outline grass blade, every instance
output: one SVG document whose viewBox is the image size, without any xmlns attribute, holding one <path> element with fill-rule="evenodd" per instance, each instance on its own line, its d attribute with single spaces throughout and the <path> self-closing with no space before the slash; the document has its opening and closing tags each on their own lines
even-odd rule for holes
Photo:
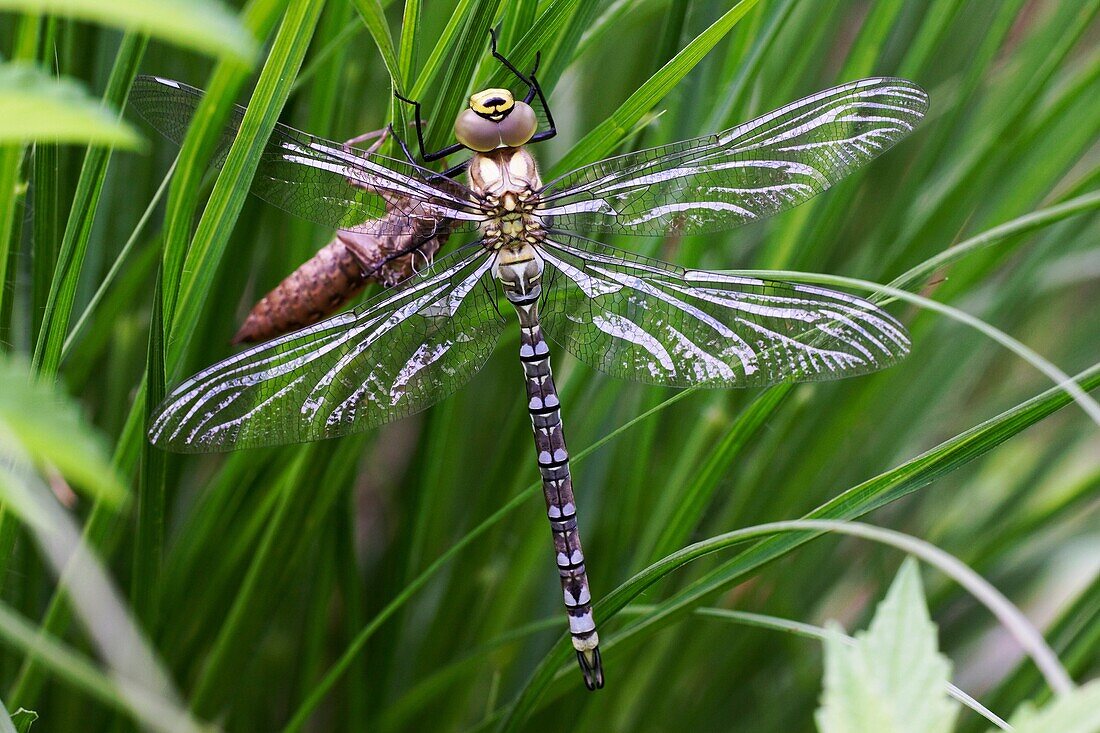
<svg viewBox="0 0 1100 733">
<path fill-rule="evenodd" d="M 73 80 L 52 78 L 31 65 L 17 64 L 0 64 L 0 144 L 36 142 L 77 143 L 135 149 L 141 147 L 141 140 L 134 129 L 92 98 Z"/>
<path fill-rule="evenodd" d="M 700 62 L 703 58 L 756 4 L 756 0 L 741 0 L 694 39 L 629 97 L 616 112 L 590 132 L 575 145 L 565 157 L 554 166 L 554 172 L 546 178 L 550 180 L 561 173 L 610 154 L 643 116 L 647 113 L 690 71 Z"/>
<path fill-rule="evenodd" d="M 256 52 L 256 42 L 219 0 L 0 0 L 0 10 L 53 14 L 114 26 L 138 34 L 148 34 L 179 45 L 210 54 L 234 56 L 243 60 L 249 60 Z"/>
<path fill-rule="evenodd" d="M 112 150 L 108 148 L 92 148 L 86 154 L 54 272 L 53 281 L 35 348 L 32 366 L 42 374 L 53 375 L 57 372 L 74 302 L 103 189 Z M 113 68 L 104 99 L 107 104 L 121 108 L 134 78 L 147 44 L 145 38 L 129 35 L 123 39 Z"/>
</svg>

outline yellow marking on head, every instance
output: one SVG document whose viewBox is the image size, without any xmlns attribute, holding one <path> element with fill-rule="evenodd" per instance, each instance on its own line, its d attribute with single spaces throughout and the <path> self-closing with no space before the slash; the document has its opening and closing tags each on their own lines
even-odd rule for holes
<svg viewBox="0 0 1100 733">
<path fill-rule="evenodd" d="M 480 116 L 496 121 L 500 121 L 510 113 L 515 105 L 514 97 L 510 91 L 506 89 L 491 88 L 473 94 L 469 100 L 469 108 Z"/>
</svg>

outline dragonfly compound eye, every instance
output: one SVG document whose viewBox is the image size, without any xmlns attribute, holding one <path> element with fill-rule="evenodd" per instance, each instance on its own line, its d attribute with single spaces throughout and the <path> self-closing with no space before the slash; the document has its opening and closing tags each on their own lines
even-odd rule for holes
<svg viewBox="0 0 1100 733">
<path fill-rule="evenodd" d="M 461 144 L 472 150 L 479 152 L 488 152 L 498 148 L 502 144 L 501 137 L 501 131 L 498 123 L 479 115 L 470 108 L 460 113 L 455 123 L 455 137 Z"/>
<path fill-rule="evenodd" d="M 515 103 L 512 112 L 499 123 L 500 138 L 503 143 L 509 147 L 516 147 L 526 144 L 536 132 L 538 124 L 534 110 L 526 103 L 520 101 Z"/>
</svg>

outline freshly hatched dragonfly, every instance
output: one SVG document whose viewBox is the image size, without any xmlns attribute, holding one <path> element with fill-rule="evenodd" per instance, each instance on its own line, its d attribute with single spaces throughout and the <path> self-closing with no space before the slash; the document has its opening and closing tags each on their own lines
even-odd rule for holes
<svg viewBox="0 0 1100 733">
<path fill-rule="evenodd" d="M 829 89 L 717 134 L 607 158 L 543 183 L 527 144 L 551 138 L 557 131 L 534 69 L 525 75 L 495 49 L 491 52 L 527 89 L 522 101 L 505 89 L 487 89 L 472 95 L 455 122 L 456 144 L 435 152 L 425 150 L 420 104 L 414 102 L 420 163 L 401 141 L 407 161 L 364 152 L 278 124 L 265 147 L 252 192 L 301 217 L 343 230 L 384 236 L 422 233 L 437 224 L 453 232 L 477 231 L 478 237 L 397 286 L 342 314 L 231 356 L 177 385 L 157 410 L 148 434 L 155 445 L 181 452 L 207 452 L 302 442 L 358 432 L 421 411 L 458 389 L 483 366 L 504 329 L 497 292 L 513 305 L 520 326 L 520 352 L 537 455 L 572 642 L 588 689 L 603 687 L 604 676 L 579 530 L 569 460 L 545 333 L 581 361 L 612 376 L 672 387 L 747 387 L 848 377 L 885 368 L 909 353 L 910 341 L 900 322 L 865 299 L 824 288 L 726 273 L 686 269 L 610 247 L 577 232 L 658 236 L 699 234 L 732 228 L 791 208 L 818 194 L 910 133 L 928 110 L 928 95 L 914 83 L 896 78 L 866 78 Z M 161 129 L 177 137 L 186 126 L 202 93 L 178 82 L 145 78 L 142 113 Z M 469 159 L 441 174 L 424 166 L 461 150 L 473 152 Z M 242 113 L 222 140 L 227 151 Z M 546 118 L 544 130 L 533 105 L 537 102 Z"/>
</svg>

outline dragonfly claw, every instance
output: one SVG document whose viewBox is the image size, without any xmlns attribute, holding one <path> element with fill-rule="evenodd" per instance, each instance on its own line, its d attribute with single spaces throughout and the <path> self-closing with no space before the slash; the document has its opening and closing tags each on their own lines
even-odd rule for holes
<svg viewBox="0 0 1100 733">
<path fill-rule="evenodd" d="M 604 676 L 601 655 L 598 647 L 587 651 L 577 651 L 577 658 L 583 674 L 585 686 L 591 691 L 604 688 Z"/>
</svg>

